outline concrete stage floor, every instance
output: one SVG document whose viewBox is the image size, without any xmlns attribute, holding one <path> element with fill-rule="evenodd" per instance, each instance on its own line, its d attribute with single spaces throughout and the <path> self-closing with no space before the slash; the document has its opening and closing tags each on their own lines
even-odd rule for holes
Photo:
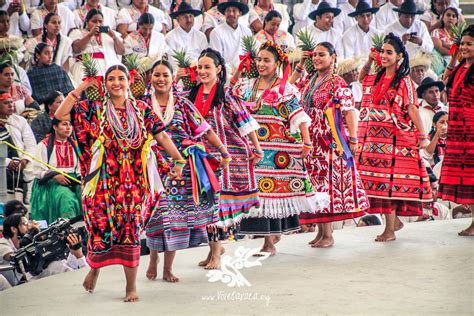
<svg viewBox="0 0 474 316">
<path fill-rule="evenodd" d="M 87 270 L 81 270 L 58 275 L 0 292 L 0 315 L 169 315 L 173 314 L 220 315 L 341 315 L 349 314 L 366 315 L 474 315 L 474 238 L 457 236 L 458 231 L 468 226 L 471 219 L 406 224 L 395 242 L 377 243 L 373 241 L 375 235 L 381 232 L 382 227 L 346 228 L 335 232 L 336 246 L 330 249 L 312 249 L 307 244 L 314 234 L 299 234 L 284 237 L 278 245 L 279 253 L 275 256 L 261 261 L 262 265 L 239 270 L 245 279 L 229 278 L 235 281 L 247 281 L 251 286 L 229 287 L 222 282 L 209 282 L 205 271 L 197 266 L 197 262 L 206 256 L 208 247 L 201 247 L 178 252 L 175 262 L 174 273 L 181 278 L 179 283 L 171 284 L 161 280 L 149 281 L 145 276 L 149 257 L 142 257 L 138 278 L 139 303 L 122 303 L 125 285 L 122 267 L 116 266 L 102 269 L 95 293 L 90 294 L 83 291 L 82 282 Z M 235 258 L 234 251 L 241 246 L 248 249 L 260 247 L 263 239 L 226 243 L 226 254 Z"/>
</svg>

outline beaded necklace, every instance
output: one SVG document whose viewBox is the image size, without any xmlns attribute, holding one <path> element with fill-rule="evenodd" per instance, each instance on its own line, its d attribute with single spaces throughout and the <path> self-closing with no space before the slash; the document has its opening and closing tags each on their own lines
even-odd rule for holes
<svg viewBox="0 0 474 316">
<path fill-rule="evenodd" d="M 155 94 L 155 90 L 153 87 L 151 90 L 151 94 L 153 110 L 154 110 L 163 122 L 166 127 L 171 121 L 173 117 L 175 112 L 174 101 L 172 90 L 173 89 L 170 89 L 167 103 L 164 114 L 159 104 Z"/>
<path fill-rule="evenodd" d="M 122 122 L 121 117 L 117 112 L 111 100 L 108 100 L 106 111 L 106 116 L 113 133 L 122 149 L 125 149 L 129 147 L 132 149 L 136 149 L 140 147 L 143 138 L 142 131 L 140 127 L 139 119 L 137 114 L 130 102 L 126 101 L 125 108 L 126 106 L 125 113 L 126 122 L 125 127 Z M 126 145 L 122 147 L 121 141 L 123 141 Z"/>
<path fill-rule="evenodd" d="M 259 104 L 261 100 L 269 90 L 273 87 L 276 82 L 278 78 L 277 74 L 275 73 L 272 77 L 267 85 L 263 90 L 263 91 L 258 98 L 257 94 L 259 90 L 258 88 L 260 84 L 261 78 L 262 77 L 258 77 L 258 78 L 255 82 L 253 87 L 252 88 L 251 101 L 254 101 L 257 108 L 259 107 Z"/>
</svg>

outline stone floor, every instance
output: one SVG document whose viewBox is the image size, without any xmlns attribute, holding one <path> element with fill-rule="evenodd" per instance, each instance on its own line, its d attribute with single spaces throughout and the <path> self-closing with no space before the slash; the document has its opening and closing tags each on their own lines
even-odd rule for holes
<svg viewBox="0 0 474 316">
<path fill-rule="evenodd" d="M 278 245 L 279 252 L 276 256 L 260 261 L 261 265 L 239 269 L 239 265 L 256 261 L 252 256 L 248 261 L 244 256 L 248 251 L 257 250 L 262 243 L 261 239 L 240 241 L 226 244 L 225 264 L 221 271 L 215 273 L 216 282 L 210 282 L 205 270 L 197 267 L 197 262 L 206 256 L 208 249 L 203 247 L 177 252 L 174 271 L 180 278 L 180 283 L 172 284 L 159 280 L 151 282 L 144 277 L 149 257 L 143 257 L 139 270 L 138 285 L 140 301 L 136 303 L 122 303 L 125 284 L 121 267 L 117 266 L 102 269 L 95 294 L 84 293 L 81 284 L 87 270 L 81 270 L 51 277 L 14 288 L 0 293 L 0 315 L 168 315 L 173 314 L 216 315 L 379 315 L 474 315 L 474 238 L 456 236 L 457 232 L 469 225 L 470 219 L 407 224 L 399 233 L 397 242 L 376 243 L 372 240 L 383 227 L 346 228 L 335 232 L 336 246 L 330 249 L 312 249 L 306 244 L 313 236 L 308 234 L 286 235 Z M 243 286 L 227 286 L 221 279 L 228 282 Z M 241 255 L 235 256 L 235 250 L 241 251 Z"/>
</svg>

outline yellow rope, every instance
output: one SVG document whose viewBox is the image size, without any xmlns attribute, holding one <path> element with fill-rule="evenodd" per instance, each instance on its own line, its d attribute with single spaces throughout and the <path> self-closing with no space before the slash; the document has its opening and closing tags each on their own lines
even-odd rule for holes
<svg viewBox="0 0 474 316">
<path fill-rule="evenodd" d="M 26 155 L 35 161 L 45 166 L 54 171 L 55 171 L 69 179 L 79 184 L 82 182 L 77 179 L 49 164 L 37 158 L 25 151 L 24 151 L 17 147 L 6 141 L 0 141 L 0 144 L 4 144 L 16 150 L 17 151 L 22 153 Z"/>
</svg>

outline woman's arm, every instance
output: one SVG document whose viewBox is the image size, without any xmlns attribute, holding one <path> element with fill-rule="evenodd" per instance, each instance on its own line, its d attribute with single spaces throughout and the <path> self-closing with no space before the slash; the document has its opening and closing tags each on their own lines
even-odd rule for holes
<svg viewBox="0 0 474 316">
<path fill-rule="evenodd" d="M 345 120 L 347 125 L 347 128 L 349 132 L 349 136 L 353 140 L 352 142 L 350 138 L 349 140 L 349 146 L 352 153 L 355 153 L 357 149 L 357 138 L 357 123 L 356 114 L 355 116 L 356 111 L 355 109 L 351 109 L 353 110 L 344 111 Z"/>
<path fill-rule="evenodd" d="M 444 56 L 448 56 L 449 54 L 449 49 L 445 48 L 445 46 L 441 40 L 442 39 L 440 39 L 436 37 L 432 37 L 432 39 L 435 49 L 436 49 Z"/>
<path fill-rule="evenodd" d="M 310 137 L 309 130 L 307 125 L 308 124 L 304 122 L 299 125 L 299 127 L 300 131 L 303 142 L 303 150 L 301 156 L 302 158 L 306 158 L 309 155 L 313 148 L 312 147 L 312 143 Z"/>
<path fill-rule="evenodd" d="M 306 58 L 309 58 L 309 52 L 302 52 L 302 54 L 301 58 L 299 62 L 296 66 L 289 80 L 290 83 L 293 84 L 300 78 L 301 78 L 304 72 L 304 65 Z"/>
<path fill-rule="evenodd" d="M 98 27 L 95 27 L 81 39 L 79 39 L 75 40 L 72 44 L 72 48 L 74 53 L 77 54 L 81 53 L 86 47 L 90 41 L 93 35 L 99 30 Z"/>
<path fill-rule="evenodd" d="M 370 72 L 371 67 L 374 60 L 376 60 L 377 53 L 376 51 L 372 51 L 369 55 L 368 61 L 360 71 L 359 76 L 359 82 L 363 82 L 364 79 Z"/>
<path fill-rule="evenodd" d="M 434 153 L 439 142 L 439 134 L 437 130 L 435 134 L 429 144 L 425 149 L 425 152 L 430 156 L 432 156 Z"/>
<path fill-rule="evenodd" d="M 56 111 L 55 114 L 55 118 L 59 120 L 70 120 L 70 113 L 74 105 L 77 101 L 77 97 L 84 91 L 89 87 L 94 86 L 98 87 L 97 79 L 93 78 L 88 80 L 84 81 L 74 90 L 70 92 Z"/>
<path fill-rule="evenodd" d="M 419 137 L 418 146 L 421 150 L 427 147 L 429 143 L 426 133 L 424 130 L 424 127 L 420 117 L 418 108 L 417 106 L 413 104 L 409 104 L 408 107 L 408 113 L 410 118 L 413 122 L 415 126 L 419 133 Z"/>
<path fill-rule="evenodd" d="M 109 28 L 109 30 L 107 34 L 113 39 L 114 44 L 114 48 L 115 52 L 119 55 L 123 55 L 125 52 L 125 48 L 122 40 L 116 35 L 115 31 L 114 31 Z"/>
<path fill-rule="evenodd" d="M 121 34 L 124 39 L 128 36 L 128 24 L 119 24 L 117 27 L 117 31 Z"/>
<path fill-rule="evenodd" d="M 222 155 L 227 157 L 228 159 L 229 154 L 226 148 L 218 137 L 216 133 L 211 129 L 209 129 L 205 135 L 206 139 L 216 148 L 217 148 Z M 222 159 L 220 164 L 222 168 L 224 168 L 228 166 L 231 160 L 227 159 Z"/>
</svg>

